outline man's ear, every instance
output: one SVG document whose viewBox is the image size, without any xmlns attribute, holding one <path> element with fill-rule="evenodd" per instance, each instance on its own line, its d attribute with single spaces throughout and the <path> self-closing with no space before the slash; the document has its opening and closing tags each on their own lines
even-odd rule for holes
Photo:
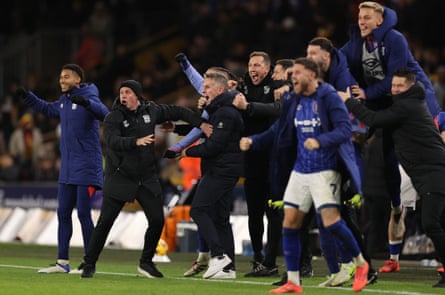
<svg viewBox="0 0 445 295">
<path fill-rule="evenodd" d="M 81 82 L 81 80 L 80 75 L 79 77 L 76 73 L 75 77 L 76 77 L 75 81 L 76 79 L 76 84 L 80 84 Z"/>
<path fill-rule="evenodd" d="M 310 70 L 311 77 L 315 79 L 318 79 L 317 74 L 315 72 L 311 71 Z"/>
<path fill-rule="evenodd" d="M 383 16 L 379 15 L 377 23 L 377 26 L 379 26 L 383 23 L 384 19 Z"/>
</svg>

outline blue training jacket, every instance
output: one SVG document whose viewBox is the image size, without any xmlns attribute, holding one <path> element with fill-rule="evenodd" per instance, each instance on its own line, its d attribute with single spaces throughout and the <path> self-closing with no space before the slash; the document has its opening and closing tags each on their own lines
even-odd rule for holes
<svg viewBox="0 0 445 295">
<path fill-rule="evenodd" d="M 377 44 L 377 48 L 385 75 L 384 79 L 372 85 L 367 85 L 364 81 L 362 63 L 362 52 L 364 39 L 361 37 L 359 28 L 357 24 L 350 25 L 350 39 L 340 50 L 345 54 L 352 74 L 357 80 L 366 93 L 366 99 L 370 100 L 390 95 L 392 77 L 395 71 L 401 68 L 409 68 L 415 72 L 417 80 L 424 84 L 426 92 L 426 102 L 433 117 L 436 117 L 441 110 L 436 98 L 431 82 L 410 51 L 408 43 L 405 37 L 398 31 L 393 29 L 397 23 L 397 15 L 395 11 L 385 6 L 384 11 L 384 21 L 379 27 L 373 30 L 373 37 Z"/>
<path fill-rule="evenodd" d="M 58 100 L 49 103 L 43 100 L 30 91 L 24 100 L 26 104 L 35 110 L 42 113 L 48 117 L 56 117 L 60 119 L 61 131 L 61 136 L 59 145 L 61 156 L 61 165 L 59 175 L 59 183 L 80 185 L 94 186 L 101 189 L 103 182 L 103 175 L 102 154 L 99 130 L 99 121 L 103 121 L 104 118 L 109 111 L 107 107 L 100 101 L 98 88 L 93 84 L 80 84 L 80 88 L 74 87 L 69 94 L 63 93 Z M 90 106 L 84 107 L 71 102 L 69 97 L 82 96 L 90 101 Z"/>
<path fill-rule="evenodd" d="M 283 104 L 280 116 L 269 129 L 261 133 L 250 136 L 252 143 L 251 150 L 261 150 L 272 149 L 271 158 L 271 167 L 272 179 L 276 180 L 271 183 L 271 187 L 272 199 L 277 200 L 282 198 L 297 155 L 297 141 L 295 128 L 294 124 L 295 112 L 300 100 L 300 95 L 295 94 L 295 92 L 288 92 L 282 99 Z M 318 88 L 316 97 L 321 121 L 322 134 L 317 138 L 321 146 L 336 145 L 338 138 L 346 138 L 338 146 L 338 152 L 349 172 L 352 180 L 361 195 L 361 178 L 359 170 L 355 160 L 355 154 L 351 139 L 351 127 L 347 109 L 342 101 L 338 96 L 335 89 L 330 85 L 326 83 L 320 83 Z M 342 129 L 341 134 L 326 133 L 333 130 L 337 121 L 342 121 L 346 123 L 348 128 Z M 330 111 L 334 108 L 343 109 L 347 119 L 341 118 Z"/>
</svg>

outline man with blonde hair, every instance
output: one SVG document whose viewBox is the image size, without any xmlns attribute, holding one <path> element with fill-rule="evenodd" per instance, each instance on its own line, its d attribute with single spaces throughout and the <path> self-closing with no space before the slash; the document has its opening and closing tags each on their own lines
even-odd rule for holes
<svg viewBox="0 0 445 295">
<path fill-rule="evenodd" d="M 341 49 L 347 59 L 350 70 L 358 84 L 351 87 L 352 95 L 356 98 L 364 100 L 366 106 L 373 110 L 380 110 L 388 108 L 392 104 L 391 91 L 391 79 L 396 70 L 402 68 L 408 68 L 414 72 L 416 79 L 424 85 L 426 94 L 425 99 L 430 113 L 436 122 L 437 116 L 441 110 L 436 98 L 433 87 L 428 77 L 410 52 L 407 40 L 400 32 L 394 29 L 397 23 L 397 16 L 394 10 L 372 1 L 366 1 L 359 4 L 358 24 L 351 27 L 350 39 Z M 385 127 L 382 134 L 383 141 L 382 146 L 385 166 L 384 171 L 388 192 L 391 198 L 391 218 L 397 225 L 403 226 L 403 209 L 401 204 L 400 189 L 401 178 L 391 136 L 392 131 Z M 401 238 L 394 239 L 390 233 L 389 249 L 391 257 L 379 271 L 384 272 L 393 272 L 399 270 L 398 258 L 403 242 Z M 370 133 L 374 132 L 376 128 L 371 128 Z"/>
</svg>

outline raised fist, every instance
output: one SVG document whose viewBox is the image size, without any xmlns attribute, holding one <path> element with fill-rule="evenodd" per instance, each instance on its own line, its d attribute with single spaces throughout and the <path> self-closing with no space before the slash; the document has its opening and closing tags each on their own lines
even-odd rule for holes
<svg viewBox="0 0 445 295">
<path fill-rule="evenodd" d="M 181 52 L 182 53 L 178 53 L 175 57 L 175 60 L 178 62 L 184 72 L 187 68 L 188 68 L 190 64 L 185 54 Z"/>
<path fill-rule="evenodd" d="M 181 52 L 182 53 L 178 53 L 175 57 L 175 60 L 179 63 L 185 61 L 186 59 L 186 58 L 185 54 Z"/>
</svg>

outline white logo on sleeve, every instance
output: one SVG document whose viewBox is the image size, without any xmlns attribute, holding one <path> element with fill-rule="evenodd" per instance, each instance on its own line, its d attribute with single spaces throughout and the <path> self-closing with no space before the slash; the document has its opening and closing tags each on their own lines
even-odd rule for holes
<svg viewBox="0 0 445 295">
<path fill-rule="evenodd" d="M 217 124 L 217 128 L 219 129 L 223 129 L 224 127 L 224 125 L 222 121 L 221 121 Z"/>
</svg>

